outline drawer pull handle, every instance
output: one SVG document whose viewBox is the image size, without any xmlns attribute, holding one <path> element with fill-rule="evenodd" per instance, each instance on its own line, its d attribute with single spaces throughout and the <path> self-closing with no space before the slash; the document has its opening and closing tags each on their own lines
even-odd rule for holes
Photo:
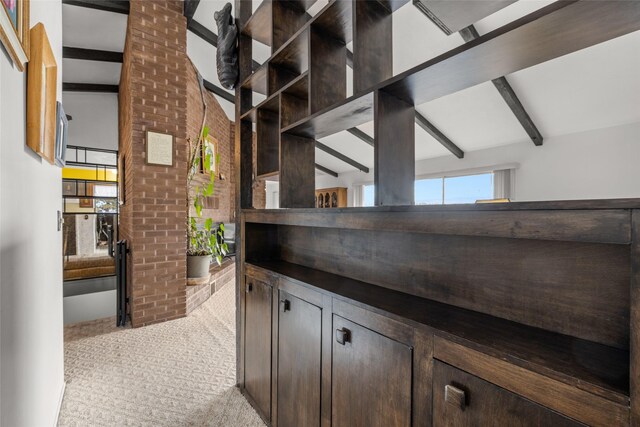
<svg viewBox="0 0 640 427">
<path fill-rule="evenodd" d="M 337 329 L 336 332 L 336 340 L 339 344 L 344 345 L 349 342 L 350 342 L 350 332 L 347 328 L 343 328 L 341 329 Z"/>
<path fill-rule="evenodd" d="M 246 288 L 246 292 L 248 293 L 252 292 L 253 288 L 253 284 L 251 283 L 249 283 Z"/>
<path fill-rule="evenodd" d="M 282 304 L 282 311 L 285 312 L 290 311 L 291 309 L 291 305 L 289 300 L 287 299 L 285 299 L 280 301 Z"/>
<path fill-rule="evenodd" d="M 446 403 L 455 407 L 459 409 L 464 410 L 466 403 L 466 396 L 465 391 L 451 385 L 445 385 L 445 401 Z"/>
</svg>

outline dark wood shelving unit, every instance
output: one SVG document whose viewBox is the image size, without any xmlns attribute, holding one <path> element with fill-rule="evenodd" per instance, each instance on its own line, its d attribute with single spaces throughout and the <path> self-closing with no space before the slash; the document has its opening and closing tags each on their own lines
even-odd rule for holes
<svg viewBox="0 0 640 427">
<path fill-rule="evenodd" d="M 352 413 L 369 414 L 368 408 L 381 408 L 379 417 L 370 419 L 371 424 L 400 420 L 411 425 L 456 425 L 456 406 L 433 408 L 452 390 L 458 398 L 476 387 L 486 393 L 470 396 L 476 402 L 465 415 L 487 420 L 493 413 L 529 421 L 553 420 L 565 425 L 640 425 L 640 217 L 640 200 L 559 201 L 461 206 L 414 206 L 415 156 L 415 106 L 606 41 L 640 29 L 640 2 L 558 1 L 394 76 L 392 48 L 393 13 L 409 0 L 332 0 L 313 17 L 306 11 L 315 1 L 270 1 L 261 5 L 252 17 L 249 2 L 236 0 L 236 16 L 242 32 L 239 41 L 241 85 L 236 92 L 237 233 L 241 242 L 237 258 L 238 306 L 238 384 L 268 425 L 350 425 Z M 373 121 L 375 207 L 318 209 L 315 194 L 315 140 Z M 253 209 L 254 179 L 278 176 L 280 210 Z M 251 39 L 271 45 L 271 57 L 253 73 L 251 69 Z M 347 43 L 353 43 L 353 96 L 346 95 Z M 486 16 L 485 4 L 441 21 L 452 27 L 464 16 Z M 460 10 L 462 2 L 438 2 L 435 12 Z M 462 384 L 441 384 L 447 377 L 469 379 L 466 393 Z M 251 105 L 254 91 L 267 96 L 259 105 Z M 300 348 L 298 358 L 278 353 Z M 292 375 L 305 371 L 305 387 Z M 277 385 L 295 386 L 295 397 Z M 257 155 L 253 155 L 253 123 L 257 141 Z M 426 8 L 431 0 L 418 0 Z"/>
<path fill-rule="evenodd" d="M 527 326 L 430 300 L 387 289 L 382 287 L 284 261 L 248 262 L 249 265 L 293 279 L 303 285 L 314 287 L 353 304 L 365 307 L 391 317 L 411 322 L 417 326 L 431 328 L 454 337 L 456 342 L 464 342 L 474 348 L 532 371 L 583 388 L 616 404 L 629 405 L 629 352 L 600 344 Z M 618 371 L 612 372 L 608 369 L 614 365 Z"/>
</svg>

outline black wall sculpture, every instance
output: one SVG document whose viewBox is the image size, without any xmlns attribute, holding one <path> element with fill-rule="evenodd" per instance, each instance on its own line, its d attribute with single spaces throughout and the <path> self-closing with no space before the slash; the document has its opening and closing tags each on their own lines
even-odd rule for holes
<svg viewBox="0 0 640 427">
<path fill-rule="evenodd" d="M 234 89 L 238 79 L 238 63 L 237 36 L 238 32 L 231 13 L 232 6 L 231 3 L 226 3 L 224 7 L 219 11 L 215 12 L 214 16 L 218 30 L 218 44 L 216 56 L 218 77 L 222 86 L 227 89 Z"/>
</svg>

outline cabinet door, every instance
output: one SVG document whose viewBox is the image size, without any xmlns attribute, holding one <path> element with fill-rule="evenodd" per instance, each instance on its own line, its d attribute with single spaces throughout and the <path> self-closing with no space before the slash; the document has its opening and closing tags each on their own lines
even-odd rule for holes
<svg viewBox="0 0 640 427">
<path fill-rule="evenodd" d="M 433 392 L 434 412 L 433 427 L 452 426 L 501 426 L 542 427 L 551 426 L 558 427 L 581 426 L 582 424 L 565 417 L 555 412 L 465 372 L 439 361 L 434 360 Z"/>
<path fill-rule="evenodd" d="M 334 338 L 333 343 L 332 391 L 332 427 L 348 426 L 376 427 L 411 426 L 412 351 L 410 347 L 334 314 L 333 319 Z"/>
<path fill-rule="evenodd" d="M 245 391 L 250 395 L 261 414 L 266 420 L 270 420 L 271 410 L 271 350 L 272 318 L 272 287 L 268 284 L 247 276 L 246 280 L 245 331 L 245 358 L 244 383 Z"/>
<path fill-rule="evenodd" d="M 284 291 L 280 291 L 280 303 L 278 341 L 278 370 L 277 419 L 278 427 L 311 427 L 320 425 L 321 367 L 321 345 L 322 313 L 320 308 L 299 298 L 293 296 Z"/>
</svg>

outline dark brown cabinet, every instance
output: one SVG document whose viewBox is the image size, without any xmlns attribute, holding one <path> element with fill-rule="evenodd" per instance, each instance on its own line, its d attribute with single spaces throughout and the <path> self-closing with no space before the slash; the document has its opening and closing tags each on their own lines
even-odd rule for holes
<svg viewBox="0 0 640 427">
<path fill-rule="evenodd" d="M 334 338 L 333 345 L 332 389 L 332 426 L 372 427 L 411 426 L 412 381 L 412 348 L 393 339 L 336 315 L 333 315 Z"/>
<path fill-rule="evenodd" d="M 302 427 L 320 426 L 321 380 L 322 309 L 317 306 L 283 291 L 279 290 L 278 339 L 277 410 L 277 423 L 279 427 Z"/>
<path fill-rule="evenodd" d="M 435 360 L 434 365 L 433 390 L 433 427 L 454 426 L 458 427 L 465 426 L 551 426 L 558 427 L 579 426 L 583 425 L 517 395 L 449 365 Z"/>
<path fill-rule="evenodd" d="M 249 395 L 257 409 L 265 420 L 271 420 L 271 378 L 272 324 L 272 307 L 273 289 L 271 285 L 262 281 L 246 275 L 245 294 L 245 349 L 244 382 L 245 392 Z"/>
</svg>

